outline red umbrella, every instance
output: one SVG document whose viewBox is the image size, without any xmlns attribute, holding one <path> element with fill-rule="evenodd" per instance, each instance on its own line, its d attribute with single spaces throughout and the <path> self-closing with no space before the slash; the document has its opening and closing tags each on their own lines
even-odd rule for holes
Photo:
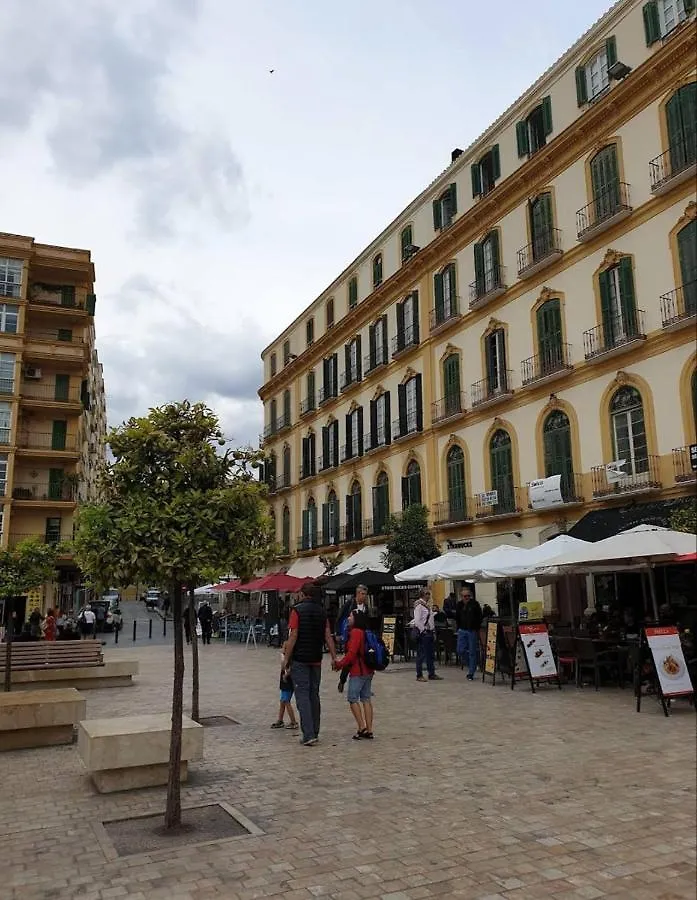
<svg viewBox="0 0 697 900">
<path fill-rule="evenodd" d="M 220 584 L 213 586 L 210 590 L 221 592 L 227 592 L 232 591 L 239 590 L 241 583 L 241 579 L 233 579 L 233 580 Z"/>
<path fill-rule="evenodd" d="M 678 557 L 671 562 L 678 563 L 697 562 L 697 552 L 693 553 L 685 554 Z"/>
<path fill-rule="evenodd" d="M 239 590 L 246 592 L 261 591 L 296 592 L 311 579 L 298 578 L 282 573 L 270 573 L 241 586 Z"/>
</svg>

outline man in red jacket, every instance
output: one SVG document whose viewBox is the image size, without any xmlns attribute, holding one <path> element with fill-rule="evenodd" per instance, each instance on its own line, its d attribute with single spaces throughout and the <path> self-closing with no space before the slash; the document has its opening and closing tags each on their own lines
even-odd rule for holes
<svg viewBox="0 0 697 900">
<path fill-rule="evenodd" d="M 367 612 L 356 609 L 349 616 L 349 638 L 345 656 L 334 664 L 335 669 L 348 669 L 350 677 L 347 697 L 351 711 L 357 725 L 357 733 L 353 736 L 353 740 L 373 739 L 373 731 L 372 680 L 374 672 L 366 663 L 364 655 L 365 633 L 368 627 Z"/>
</svg>

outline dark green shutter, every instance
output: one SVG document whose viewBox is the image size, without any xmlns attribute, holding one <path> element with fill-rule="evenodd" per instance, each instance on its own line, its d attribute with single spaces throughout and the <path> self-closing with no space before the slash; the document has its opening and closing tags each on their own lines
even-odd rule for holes
<svg viewBox="0 0 697 900">
<path fill-rule="evenodd" d="M 481 171 L 478 163 L 471 166 L 472 192 L 474 198 L 481 196 L 482 192 L 482 186 Z"/>
<path fill-rule="evenodd" d="M 310 473 L 309 458 L 309 437 L 303 437 L 301 444 L 301 458 L 302 456 L 301 465 L 302 473 L 303 477 L 307 477 Z"/>
<path fill-rule="evenodd" d="M 331 427 L 332 431 L 333 449 L 333 458 L 336 464 L 339 458 L 339 424 L 336 420 Z"/>
<path fill-rule="evenodd" d="M 512 511 L 515 503 L 513 487 L 513 474 L 511 445 L 510 440 L 506 443 L 502 443 L 491 447 L 490 456 L 492 484 L 492 489 L 498 492 L 497 510 L 502 511 Z"/>
<path fill-rule="evenodd" d="M 416 426 L 418 431 L 423 431 L 423 407 L 422 384 L 422 374 L 418 374 L 414 376 L 416 384 Z"/>
<path fill-rule="evenodd" d="M 546 302 L 538 308 L 537 313 L 538 350 L 540 358 L 540 370 L 542 374 L 557 370 L 561 361 L 562 345 L 561 311 L 559 300 L 554 299 Z"/>
<path fill-rule="evenodd" d="M 324 503 L 322 506 L 322 544 L 325 546 L 330 543 L 330 510 L 329 503 Z"/>
<path fill-rule="evenodd" d="M 462 452 L 451 452 L 447 461 L 449 521 L 460 521 L 464 518 L 465 508 L 464 473 L 464 460 Z"/>
<path fill-rule="evenodd" d="M 309 545 L 309 509 L 303 509 L 302 512 L 302 549 L 308 549 Z"/>
<path fill-rule="evenodd" d="M 402 510 L 406 510 L 409 505 L 409 480 L 408 476 L 404 476 L 401 480 L 402 506 Z"/>
<path fill-rule="evenodd" d="M 491 152 L 491 159 L 493 180 L 496 181 L 500 178 L 501 173 L 500 160 L 500 154 L 499 145 L 497 144 L 493 146 Z"/>
<path fill-rule="evenodd" d="M 56 450 L 66 450 L 67 421 L 63 420 L 57 420 L 52 422 L 52 438 L 51 449 Z"/>
<path fill-rule="evenodd" d="M 529 151 L 529 144 L 528 125 L 527 121 L 524 120 L 516 123 L 516 136 L 518 156 L 521 158 L 528 155 Z"/>
<path fill-rule="evenodd" d="M 552 220 L 551 197 L 547 192 L 537 197 L 531 205 L 531 227 L 533 243 L 533 259 L 543 258 L 552 248 L 551 238 L 552 234 Z"/>
<path fill-rule="evenodd" d="M 377 354 L 376 342 L 375 325 L 371 324 L 369 327 L 369 369 L 373 369 L 375 367 Z"/>
<path fill-rule="evenodd" d="M 358 419 L 358 447 L 353 449 L 358 456 L 362 456 L 364 452 L 364 435 L 363 412 L 363 408 L 359 407 L 355 412 Z"/>
<path fill-rule="evenodd" d="M 309 473 L 313 476 L 316 472 L 316 437 L 314 432 L 311 432 L 308 436 Z"/>
<path fill-rule="evenodd" d="M 446 269 L 449 273 L 450 297 L 450 315 L 457 315 L 459 311 L 459 307 L 457 287 L 457 268 L 454 262 L 447 265 Z"/>
<path fill-rule="evenodd" d="M 611 288 L 610 284 L 611 274 L 611 269 L 600 273 L 599 278 L 599 284 L 601 300 L 601 310 L 603 329 L 603 346 L 607 348 L 614 346 L 614 339 L 615 323 L 611 305 Z"/>
<path fill-rule="evenodd" d="M 399 436 L 402 436 L 406 431 L 406 387 L 403 383 L 398 386 L 398 402 Z"/>
<path fill-rule="evenodd" d="M 352 540 L 354 536 L 354 511 L 352 499 L 352 494 L 347 494 L 345 498 L 347 530 L 347 539 Z"/>
<path fill-rule="evenodd" d="M 546 136 L 552 133 L 553 129 L 551 96 L 546 96 L 542 98 L 541 108 L 542 106 L 542 119 L 544 132 Z"/>
<path fill-rule="evenodd" d="M 379 486 L 372 486 L 372 493 L 373 517 L 373 534 L 380 534 L 380 509 L 379 490 Z"/>
<path fill-rule="evenodd" d="M 75 307 L 75 286 L 63 286 L 60 288 L 61 296 L 61 305 L 68 307 Z"/>
<path fill-rule="evenodd" d="M 72 342 L 72 331 L 73 330 L 69 329 L 62 328 L 57 330 L 57 340 L 63 342 Z"/>
<path fill-rule="evenodd" d="M 65 374 L 56 374 L 55 379 L 55 384 L 54 399 L 57 401 L 68 401 L 69 397 L 69 390 L 70 376 Z"/>
<path fill-rule="evenodd" d="M 370 432 L 370 445 L 372 449 L 377 445 L 377 400 L 371 400 L 369 404 Z"/>
<path fill-rule="evenodd" d="M 442 229 L 443 224 L 442 213 L 442 207 L 440 198 L 436 198 L 433 202 L 433 218 L 434 230 L 438 231 Z"/>
<path fill-rule="evenodd" d="M 450 214 L 451 218 L 457 214 L 457 187 L 456 183 L 450 183 L 448 190 L 448 199 Z"/>
<path fill-rule="evenodd" d="M 650 46 L 661 38 L 661 30 L 657 2 L 651 0 L 651 2 L 645 4 L 642 9 L 646 41 L 647 46 Z"/>
<path fill-rule="evenodd" d="M 404 311 L 403 302 L 399 301 L 396 306 L 397 332 L 397 351 L 404 349 L 405 343 L 405 338 Z"/>
<path fill-rule="evenodd" d="M 388 334 L 387 315 L 383 315 L 382 318 L 383 326 L 382 330 L 383 334 L 383 360 L 385 363 L 388 359 Z"/>
<path fill-rule="evenodd" d="M 620 201 L 619 175 L 616 145 L 612 144 L 599 151 L 591 161 L 591 175 L 594 198 L 593 206 L 594 210 L 593 223 L 600 221 L 610 216 L 617 211 Z"/>
<path fill-rule="evenodd" d="M 361 336 L 360 334 L 355 337 L 356 347 L 356 380 L 359 381 L 362 379 L 362 347 Z"/>
<path fill-rule="evenodd" d="M 481 297 L 485 292 L 485 273 L 484 256 L 483 243 L 474 243 L 474 263 L 475 271 L 476 293 L 477 297 Z"/>
<path fill-rule="evenodd" d="M 286 426 L 290 424 L 291 418 L 291 399 L 290 390 L 285 390 L 283 397 L 283 407 L 284 425 Z"/>
<path fill-rule="evenodd" d="M 682 228 L 677 237 L 678 243 L 678 250 L 684 301 L 684 310 L 687 315 L 694 315 L 697 311 L 697 220 L 693 220 Z"/>
<path fill-rule="evenodd" d="M 620 303 L 626 332 L 630 335 L 634 335 L 638 332 L 632 260 L 632 257 L 626 256 L 621 258 L 619 265 Z"/>
<path fill-rule="evenodd" d="M 682 87 L 675 93 L 666 106 L 666 115 L 667 121 L 671 168 L 671 174 L 675 174 L 694 162 L 697 157 L 697 82 L 693 82 Z"/>
<path fill-rule="evenodd" d="M 614 35 L 607 38 L 605 45 L 607 64 L 608 68 L 612 66 L 617 60 L 617 45 L 615 36 Z"/>
<path fill-rule="evenodd" d="M 56 544 L 60 542 L 61 536 L 61 517 L 50 517 L 45 519 L 45 542 L 48 544 Z"/>
<path fill-rule="evenodd" d="M 83 379 L 81 382 L 80 399 L 84 409 L 89 410 L 91 407 L 90 395 L 88 383 L 88 379 Z"/>
<path fill-rule="evenodd" d="M 346 458 L 349 459 L 354 455 L 354 449 L 352 445 L 352 414 L 348 413 L 345 417 L 346 445 L 345 444 L 346 454 Z"/>
<path fill-rule="evenodd" d="M 327 468 L 329 464 L 330 452 L 330 440 L 329 427 L 325 425 L 322 429 L 322 462 L 323 468 Z"/>
<path fill-rule="evenodd" d="M 415 344 L 419 343 L 420 338 L 419 325 L 419 297 L 418 290 L 412 291 L 413 307 L 413 329 L 412 334 L 413 338 L 412 343 Z"/>
<path fill-rule="evenodd" d="M 311 410 L 315 408 L 315 374 L 313 370 L 307 374 L 307 394 L 308 408 Z"/>
<path fill-rule="evenodd" d="M 573 483 L 573 463 L 569 420 L 564 414 L 559 412 L 550 415 L 543 429 L 545 476 L 561 475 L 561 492 L 564 500 L 572 499 L 575 492 L 575 487 Z M 547 423 L 551 420 L 557 424 L 547 428 Z"/>
<path fill-rule="evenodd" d="M 436 324 L 441 324 L 444 319 L 444 298 L 443 273 L 436 273 L 434 277 L 435 312 L 435 316 Z"/>
<path fill-rule="evenodd" d="M 412 231 L 411 226 L 408 226 L 403 229 L 400 236 L 401 256 L 402 262 L 405 262 L 409 255 L 408 249 L 412 244 Z M 434 218 L 434 225 L 435 223 L 435 216 Z"/>
<path fill-rule="evenodd" d="M 390 444 L 391 440 L 391 397 L 389 391 L 383 396 L 385 397 L 384 402 L 385 436 L 385 445 Z"/>
<path fill-rule="evenodd" d="M 498 286 L 503 283 L 502 276 L 500 272 L 500 255 L 499 232 L 495 228 L 487 237 L 491 247 L 491 254 L 493 262 L 494 273 L 494 285 Z"/>
<path fill-rule="evenodd" d="M 576 83 L 577 103 L 579 107 L 583 106 L 588 100 L 588 93 L 586 69 L 586 66 L 581 66 L 576 69 L 575 73 Z"/>
<path fill-rule="evenodd" d="M 87 294 L 85 301 L 85 308 L 88 314 L 92 316 L 96 315 L 95 314 L 96 300 L 96 294 Z"/>
<path fill-rule="evenodd" d="M 498 380 L 497 376 L 500 365 L 497 366 L 497 332 L 495 331 L 487 335 L 485 342 L 486 368 L 487 370 L 487 394 L 492 394 L 496 389 L 498 385 Z"/>
<path fill-rule="evenodd" d="M 286 487 L 290 485 L 291 477 L 291 452 L 289 447 L 284 447 L 283 452 L 283 470 L 284 482 Z"/>
<path fill-rule="evenodd" d="M 349 282 L 348 288 L 349 308 L 352 308 L 356 306 L 358 301 L 358 287 L 357 280 L 354 276 Z"/>
<path fill-rule="evenodd" d="M 443 366 L 443 370 L 445 411 L 445 415 L 452 415 L 460 411 L 460 366 L 459 355 L 452 354 L 445 359 Z"/>
<path fill-rule="evenodd" d="M 64 470 L 52 468 L 49 471 L 48 498 L 52 500 L 59 500 L 63 499 L 63 489 L 65 477 Z M 65 499 L 72 499 L 66 496 Z"/>
</svg>

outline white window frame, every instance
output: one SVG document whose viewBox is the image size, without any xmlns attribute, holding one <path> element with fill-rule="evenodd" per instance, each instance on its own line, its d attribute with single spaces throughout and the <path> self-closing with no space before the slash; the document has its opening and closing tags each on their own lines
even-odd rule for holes
<svg viewBox="0 0 697 900">
<path fill-rule="evenodd" d="M 403 300 L 404 341 L 406 345 L 413 343 L 414 333 L 414 300 L 411 294 Z"/>
<path fill-rule="evenodd" d="M 358 342 L 355 337 L 349 344 L 349 350 L 350 380 L 353 381 L 357 380 L 358 374 Z"/>
<path fill-rule="evenodd" d="M 684 6 L 683 0 L 658 0 L 657 6 L 662 38 L 664 37 L 676 28 L 682 22 L 686 20 L 687 16 Z"/>
<path fill-rule="evenodd" d="M 492 394 L 501 391 L 506 378 L 504 361 L 505 357 L 505 333 L 503 329 L 499 327 L 493 334 L 495 338 L 494 344 L 495 352 L 495 367 L 493 367 L 495 376 L 495 384 L 491 385 Z"/>
<path fill-rule="evenodd" d="M 604 47 L 586 64 L 585 68 L 589 99 L 592 99 L 597 96 L 608 87 L 609 81 L 607 53 Z"/>
<path fill-rule="evenodd" d="M 482 245 L 482 249 L 484 272 L 484 294 L 489 293 L 495 287 L 495 267 L 496 261 L 493 254 L 493 244 L 491 238 L 486 238 Z"/>
<path fill-rule="evenodd" d="M 376 446 L 382 446 L 385 444 L 386 428 L 386 394 L 382 394 L 376 401 L 376 433 L 375 438 L 376 442 Z"/>
<path fill-rule="evenodd" d="M 407 435 L 417 430 L 417 378 L 412 378 L 406 383 L 405 390 L 405 401 L 406 413 L 405 422 Z"/>
<path fill-rule="evenodd" d="M 337 445 L 335 438 L 336 429 L 338 429 L 338 422 L 336 421 L 329 426 L 329 457 L 330 467 L 336 467 L 339 463 L 336 453 Z"/>
<path fill-rule="evenodd" d="M 15 259 L 7 257 L 0 257 L 0 296 L 11 298 L 19 298 L 21 294 L 23 264 L 22 260 Z"/>
<path fill-rule="evenodd" d="M 8 460 L 8 454 L 3 452 L 0 456 L 0 496 L 4 496 L 7 488 Z M 0 534 L 3 532 L 0 526 Z"/>
<path fill-rule="evenodd" d="M 627 432 L 627 448 L 626 459 L 624 470 L 628 476 L 633 477 L 639 474 L 636 470 L 636 441 L 634 431 L 634 427 L 633 414 L 641 409 L 642 417 L 644 425 L 644 435 L 645 441 L 647 440 L 646 431 L 646 424 L 643 407 L 636 407 L 616 412 L 611 415 L 612 421 L 613 437 L 614 445 L 618 459 L 625 458 L 624 452 L 620 447 L 620 443 L 618 433 L 618 425 L 622 420 L 626 424 Z"/>
<path fill-rule="evenodd" d="M 359 423 L 358 408 L 351 413 L 350 431 L 351 429 L 351 450 L 354 457 L 358 455 L 359 439 Z"/>
<path fill-rule="evenodd" d="M 16 354 L 0 352 L 0 385 L 4 393 L 14 393 L 15 379 Z"/>
<path fill-rule="evenodd" d="M 452 271 L 450 267 L 446 267 L 442 273 L 443 303 L 443 309 L 444 317 L 447 321 L 454 313 L 454 296 L 453 285 L 451 277 Z"/>
<path fill-rule="evenodd" d="M 0 333 L 16 334 L 18 330 L 19 307 L 15 304 L 9 303 L 0 303 Z M 14 328 L 8 328 L 8 322 L 14 321 Z"/>
<path fill-rule="evenodd" d="M 626 325 L 623 313 L 621 293 L 621 285 L 619 275 L 619 267 L 615 266 L 609 272 L 610 314 L 617 322 L 613 324 L 612 328 L 613 332 L 620 341 L 626 339 Z"/>
<path fill-rule="evenodd" d="M 6 401 L 0 401 L 0 439 L 0 443 L 9 444 L 12 425 L 12 413 L 11 404 Z"/>
<path fill-rule="evenodd" d="M 384 332 L 385 324 L 384 320 L 381 318 L 376 321 L 374 328 L 375 354 L 375 364 L 384 364 L 386 361 L 384 351 Z"/>
</svg>

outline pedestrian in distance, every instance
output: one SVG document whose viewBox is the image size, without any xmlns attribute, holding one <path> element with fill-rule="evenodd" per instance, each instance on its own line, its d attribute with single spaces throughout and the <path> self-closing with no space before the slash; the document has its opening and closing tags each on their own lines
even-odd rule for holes
<svg viewBox="0 0 697 900">
<path fill-rule="evenodd" d="M 359 610 L 367 615 L 368 588 L 365 585 L 361 584 L 356 587 L 355 597 L 344 605 L 337 624 L 337 635 L 341 640 L 345 652 L 349 639 L 350 621 L 350 615 L 352 611 Z M 350 673 L 347 668 L 342 669 L 338 686 L 338 692 L 343 693 Z"/>
<path fill-rule="evenodd" d="M 203 600 L 199 608 L 198 617 L 202 632 L 202 640 L 204 645 L 211 644 L 213 612 L 207 600 Z"/>
<path fill-rule="evenodd" d="M 79 616 L 79 622 L 82 638 L 87 639 L 94 638 L 95 632 L 96 616 L 90 605 L 88 604 Z"/>
<path fill-rule="evenodd" d="M 374 671 L 368 664 L 365 657 L 365 636 L 369 624 L 366 612 L 355 609 L 349 616 L 350 624 L 349 637 L 345 655 L 334 664 L 335 668 L 349 673 L 349 677 L 347 697 L 350 709 L 357 726 L 357 732 L 353 736 L 353 740 L 373 739 L 373 728 L 374 714 L 372 702 L 372 683 Z"/>
<path fill-rule="evenodd" d="M 292 704 L 292 699 L 294 691 L 294 687 L 292 679 L 289 673 L 284 667 L 286 644 L 284 643 L 281 649 L 281 669 L 279 686 L 280 692 L 280 700 L 278 717 L 276 721 L 272 724 L 271 728 L 276 729 L 285 728 L 293 730 L 298 730 L 298 724 Z M 286 725 L 284 720 L 287 712 L 289 721 Z"/>
<path fill-rule="evenodd" d="M 468 668 L 467 680 L 472 681 L 477 667 L 478 657 L 479 633 L 483 616 L 481 606 L 475 598 L 471 588 L 467 585 L 461 589 L 461 598 L 458 603 L 456 619 L 457 623 L 457 645 L 456 652 L 462 669 L 466 664 Z"/>
<path fill-rule="evenodd" d="M 57 623 L 55 614 L 53 608 L 50 608 L 47 612 L 44 622 L 43 628 L 44 638 L 47 641 L 55 641 L 57 633 Z"/>
<path fill-rule="evenodd" d="M 431 604 L 431 594 L 429 590 L 422 589 L 414 609 L 414 614 L 411 622 L 412 636 L 416 643 L 416 680 L 422 682 L 426 680 L 423 674 L 423 668 L 425 663 L 429 681 L 442 680 L 441 676 L 437 675 L 435 671 L 435 621 L 434 614 Z"/>
<path fill-rule="evenodd" d="M 185 608 L 182 616 L 186 643 L 190 645 L 192 637 L 191 626 L 192 625 L 191 618 L 191 613 L 188 603 Z"/>
</svg>

